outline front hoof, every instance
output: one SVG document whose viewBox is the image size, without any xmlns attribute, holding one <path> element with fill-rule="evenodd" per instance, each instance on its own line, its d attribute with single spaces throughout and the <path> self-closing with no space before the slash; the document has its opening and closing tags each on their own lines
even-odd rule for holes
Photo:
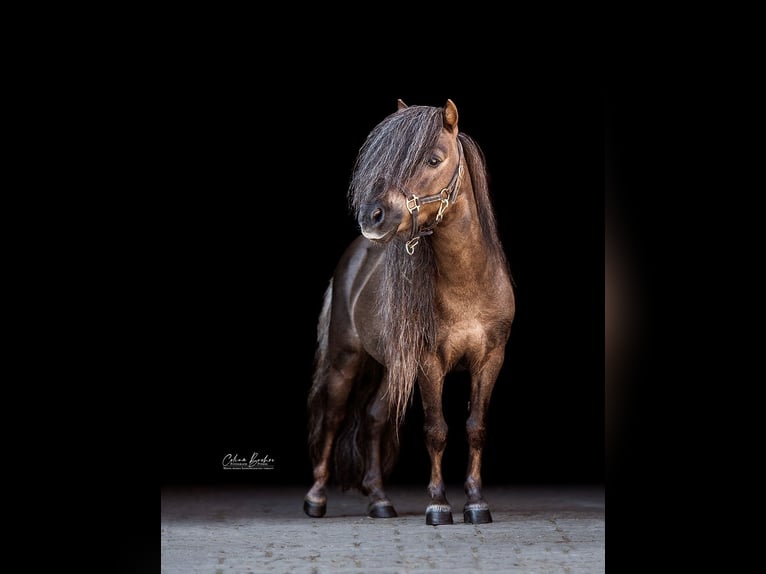
<svg viewBox="0 0 766 574">
<path fill-rule="evenodd" d="M 487 503 L 481 503 L 479 504 L 468 504 L 464 506 L 464 523 L 479 524 L 491 523 L 493 522 Z"/>
<path fill-rule="evenodd" d="M 368 516 L 375 518 L 393 518 L 398 516 L 398 515 L 390 501 L 380 501 L 375 503 L 371 503 L 368 508 Z"/>
<path fill-rule="evenodd" d="M 315 518 L 320 518 L 324 516 L 326 512 L 327 507 L 326 503 L 315 503 L 305 498 L 303 508 L 304 512 L 309 516 Z"/>
<path fill-rule="evenodd" d="M 450 505 L 429 505 L 426 510 L 426 525 L 441 525 L 454 524 Z"/>
</svg>

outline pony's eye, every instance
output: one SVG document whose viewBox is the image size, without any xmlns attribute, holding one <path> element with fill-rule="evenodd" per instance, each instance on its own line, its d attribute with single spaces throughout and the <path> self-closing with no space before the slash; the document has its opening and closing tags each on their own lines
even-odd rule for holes
<svg viewBox="0 0 766 574">
<path fill-rule="evenodd" d="M 440 164 L 442 160 L 439 158 L 435 156 L 430 156 L 427 162 L 429 166 L 434 167 L 438 166 Z"/>
</svg>

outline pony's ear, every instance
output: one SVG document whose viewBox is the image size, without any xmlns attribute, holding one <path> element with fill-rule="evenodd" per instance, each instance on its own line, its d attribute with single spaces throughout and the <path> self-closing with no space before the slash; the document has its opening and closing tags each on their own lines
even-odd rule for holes
<svg viewBox="0 0 766 574">
<path fill-rule="evenodd" d="M 458 117 L 458 113 L 457 108 L 452 100 L 448 99 L 446 104 L 444 108 L 444 127 L 449 131 L 455 133 L 457 132 Z"/>
<path fill-rule="evenodd" d="M 397 102 L 397 111 L 404 109 L 408 107 L 402 99 L 398 99 Z"/>
</svg>

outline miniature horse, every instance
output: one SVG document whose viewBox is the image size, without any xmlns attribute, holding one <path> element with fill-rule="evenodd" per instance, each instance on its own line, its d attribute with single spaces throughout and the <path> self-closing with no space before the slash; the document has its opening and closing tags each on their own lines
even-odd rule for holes
<svg viewBox="0 0 766 574">
<path fill-rule="evenodd" d="M 430 525 L 453 524 L 452 511 L 446 496 L 441 467 L 447 439 L 447 427 L 441 406 L 445 376 L 453 370 L 466 369 L 470 372 L 470 402 L 466 427 L 469 447 L 464 522 L 485 524 L 493 520 L 482 494 L 481 465 L 489 400 L 503 361 L 515 311 L 515 303 L 510 272 L 498 234 L 488 188 L 484 156 L 477 144 L 458 129 L 458 111 L 451 99 L 442 107 L 406 106 L 400 99 L 398 109 L 374 128 L 359 151 L 348 192 L 362 233 L 343 254 L 327 289 L 319 319 L 313 383 L 309 395 L 309 442 L 315 482 L 304 499 L 304 511 L 311 517 L 325 516 L 327 501 L 326 486 L 331 474 L 345 488 L 357 488 L 369 497 L 368 515 L 375 518 L 396 517 L 396 511 L 383 489 L 383 479 L 392 469 L 398 453 L 398 432 L 417 380 L 423 404 L 425 438 L 431 465 L 426 523 Z"/>
</svg>

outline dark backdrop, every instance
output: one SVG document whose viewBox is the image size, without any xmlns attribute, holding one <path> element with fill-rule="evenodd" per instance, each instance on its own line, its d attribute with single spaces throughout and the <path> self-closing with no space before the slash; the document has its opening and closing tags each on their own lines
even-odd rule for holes
<svg viewBox="0 0 766 574">
<path fill-rule="evenodd" d="M 500 230 L 516 284 L 517 315 L 490 410 L 484 473 L 485 484 L 540 482 L 601 482 L 604 478 L 603 302 L 603 106 L 599 86 L 539 72 L 472 86 L 457 84 L 420 89 L 383 81 L 369 89 L 340 76 L 284 91 L 276 81 L 261 83 L 226 70 L 207 73 L 168 71 L 173 87 L 153 104 L 158 126 L 147 161 L 161 173 L 144 196 L 145 210 L 160 233 L 153 245 L 144 286 L 153 310 L 146 344 L 137 347 L 160 366 L 145 373 L 160 409 L 159 453 L 162 483 L 237 482 L 311 485 L 311 473 L 306 450 L 306 397 L 310 385 L 316 324 L 324 291 L 339 256 L 358 230 L 347 208 L 346 191 L 356 153 L 369 131 L 396 107 L 397 97 L 412 105 L 441 105 L 451 97 L 458 107 L 460 129 L 473 137 L 485 152 Z M 467 462 L 463 425 L 468 382 L 464 376 L 451 376 L 446 386 L 445 410 L 450 432 L 444 463 L 446 481 L 461 482 Z M 422 416 L 417 396 L 403 431 L 401 459 L 391 481 L 427 484 L 429 464 L 421 433 Z M 254 452 L 273 458 L 274 471 L 222 471 L 221 459 L 228 453 L 248 457 Z"/>
</svg>

